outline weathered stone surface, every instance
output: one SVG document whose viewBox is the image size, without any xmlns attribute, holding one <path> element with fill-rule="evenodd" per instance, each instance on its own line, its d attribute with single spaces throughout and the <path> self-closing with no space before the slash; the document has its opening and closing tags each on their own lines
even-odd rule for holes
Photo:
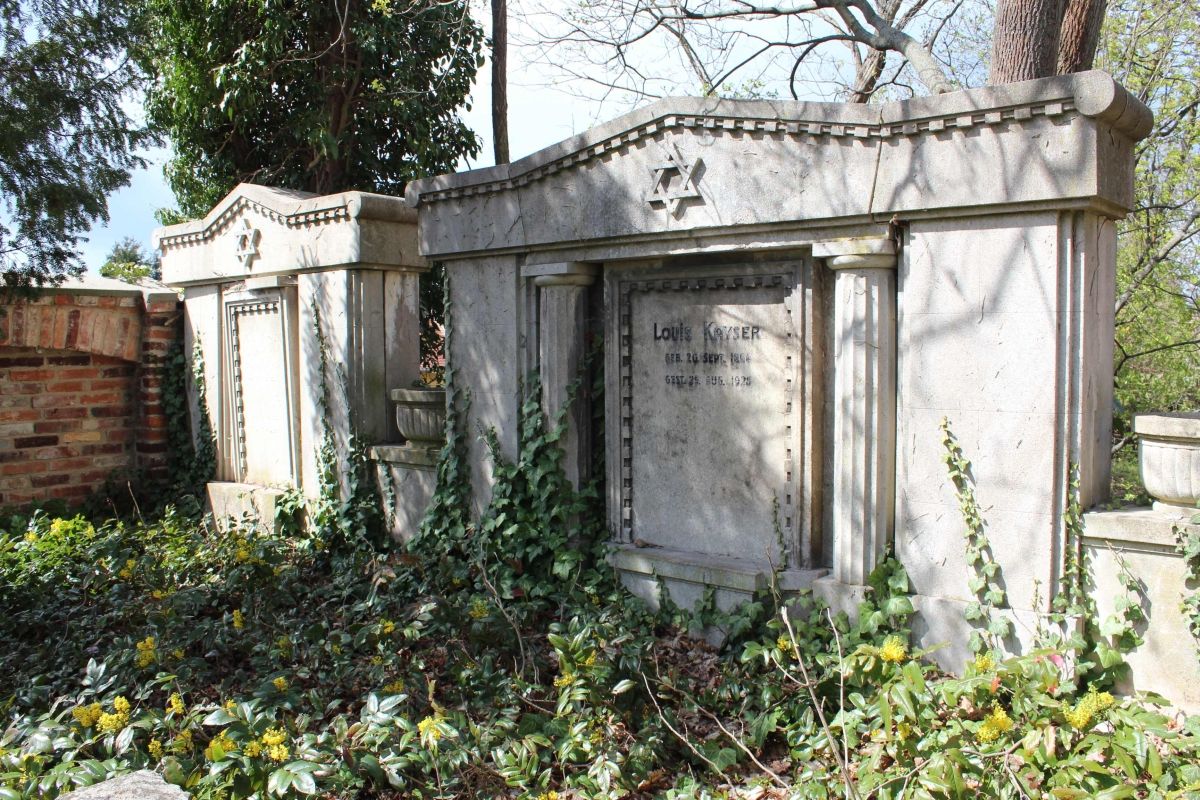
<svg viewBox="0 0 1200 800">
<path fill-rule="evenodd" d="M 110 779 L 97 784 L 60 795 L 60 800 L 185 800 L 190 796 L 179 787 L 168 783 L 157 773 L 147 770 L 143 770 Z"/>
<path fill-rule="evenodd" d="M 1200 662 L 1195 655 L 1200 644 L 1189 631 L 1188 620 L 1181 607 L 1183 597 L 1199 591 L 1200 587 L 1187 582 L 1183 556 L 1175 551 L 1179 533 L 1200 533 L 1200 525 L 1191 524 L 1177 515 L 1139 508 L 1085 514 L 1084 546 L 1095 586 L 1093 594 L 1101 620 L 1114 613 L 1116 600 L 1126 595 L 1121 575 L 1123 568 L 1130 572 L 1139 585 L 1132 600 L 1141 606 L 1148 619 L 1135 629 L 1144 637 L 1144 643 L 1125 657 L 1131 668 L 1132 679 L 1121 687 L 1125 692 L 1152 691 L 1162 694 L 1176 706 L 1190 713 L 1200 713 Z"/>
<path fill-rule="evenodd" d="M 1134 430 L 1139 436 L 1139 456 L 1142 482 L 1148 492 L 1167 510 L 1195 510 L 1200 500 L 1200 412 L 1168 414 L 1140 414 L 1134 418 Z"/>
<path fill-rule="evenodd" d="M 277 502 L 284 494 L 284 490 L 248 483 L 214 482 L 207 483 L 208 509 L 218 527 L 224 530 L 232 524 L 238 524 L 248 521 L 259 526 L 266 531 L 273 532 L 275 528 Z"/>
<path fill-rule="evenodd" d="M 658 575 L 683 594 L 709 581 L 742 595 L 775 568 L 823 578 L 820 591 L 847 606 L 890 543 L 905 564 L 927 618 L 916 626 L 922 638 L 962 633 L 961 609 L 969 599 L 960 510 L 946 474 L 939 422 L 947 417 L 969 459 L 1015 618 L 1038 621 L 1062 568 L 1064 497 L 1072 463 L 1078 465 L 1082 503 L 1102 500 L 1108 484 L 1115 235 L 1113 223 L 1132 203 L 1132 145 L 1150 129 L 1145 107 L 1101 73 L 1086 73 L 872 107 L 801 103 L 666 99 L 511 164 L 410 183 L 406 200 L 418 209 L 421 252 L 447 263 L 453 312 L 450 358 L 472 395 L 471 429 L 494 429 L 507 455 L 515 445 L 521 376 L 531 369 L 554 375 L 579 335 L 571 315 L 541 304 L 546 276 L 574 280 L 574 308 L 602 301 L 605 387 L 604 430 L 610 529 L 623 548 L 613 557 L 628 584 L 644 594 Z M 473 479 L 482 504 L 490 488 L 489 461 L 477 445 Z M 703 333 L 712 324 L 752 334 L 716 347 Z"/>
<path fill-rule="evenodd" d="M 392 537 L 405 542 L 417 533 L 426 510 L 436 488 L 436 470 L 440 448 L 417 444 L 381 445 L 371 448 L 370 454 L 376 463 L 376 471 L 385 504 L 385 510 Z"/>
<path fill-rule="evenodd" d="M 368 444 L 399 441 L 389 390 L 411 385 L 419 376 L 419 274 L 429 267 L 416 251 L 415 213 L 399 199 L 356 192 L 321 197 L 245 184 L 236 188 L 203 219 L 158 230 L 154 241 L 163 251 L 163 272 L 168 284 L 185 288 L 187 346 L 198 346 L 205 363 L 206 397 L 217 450 L 218 480 L 277 488 L 296 487 L 312 498 L 319 490 L 319 471 L 316 455 L 328 429 L 341 462 L 338 472 L 344 476 L 352 432 Z"/>
</svg>

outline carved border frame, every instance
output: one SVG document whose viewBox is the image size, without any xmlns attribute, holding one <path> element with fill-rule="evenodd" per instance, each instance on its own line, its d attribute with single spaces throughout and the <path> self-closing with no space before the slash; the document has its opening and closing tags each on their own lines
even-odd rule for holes
<svg viewBox="0 0 1200 800">
<path fill-rule="evenodd" d="M 227 406 L 223 415 L 227 429 L 232 433 L 232 452 L 226 454 L 226 459 L 233 472 L 235 481 L 245 482 L 247 465 L 246 424 L 244 406 L 242 345 L 240 326 L 241 318 L 254 314 L 278 314 L 285 375 L 284 409 L 288 420 L 289 481 L 298 486 L 302 467 L 299 455 L 297 347 L 296 335 L 295 287 L 274 287 L 233 293 L 225 298 L 226 346 L 229 381 L 224 400 Z"/>
<path fill-rule="evenodd" d="M 786 448 L 785 487 L 793 502 L 781 498 L 779 513 L 786 557 L 784 569 L 819 567 L 822 480 L 820 461 L 822 387 L 820 365 L 824 332 L 819 322 L 821 311 L 819 275 L 811 258 L 797 256 L 783 260 L 647 271 L 627 276 L 624 270 L 610 270 L 606 278 L 606 293 L 610 297 L 609 326 L 615 335 L 606 338 L 617 345 L 606 359 L 606 368 L 617 377 L 618 390 L 606 405 L 608 439 L 608 461 L 610 525 L 618 542 L 633 542 L 636 532 L 633 518 L 633 348 L 631 299 L 635 293 L 770 288 L 791 289 L 783 302 L 800 339 L 788 357 L 787 415 L 790 433 Z"/>
</svg>

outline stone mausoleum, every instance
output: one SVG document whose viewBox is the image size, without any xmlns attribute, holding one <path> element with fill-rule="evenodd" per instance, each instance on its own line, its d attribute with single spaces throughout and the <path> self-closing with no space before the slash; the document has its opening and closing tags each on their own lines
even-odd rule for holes
<svg viewBox="0 0 1200 800">
<path fill-rule="evenodd" d="M 335 363 L 344 364 L 354 390 L 338 426 L 358 414 L 396 481 L 397 535 L 410 534 L 428 497 L 431 464 L 389 424 L 387 392 L 407 386 L 416 371 L 415 275 L 433 261 L 445 265 L 449 289 L 448 360 L 470 398 L 469 432 L 494 429 L 508 456 L 515 455 L 524 377 L 538 372 L 547 413 L 563 410 L 572 384 L 599 370 L 604 398 L 577 397 L 562 444 L 571 480 L 603 480 L 615 567 L 630 590 L 654 603 L 663 588 L 684 605 L 716 586 L 718 603 L 734 604 L 776 577 L 785 591 L 811 590 L 837 608 L 851 610 L 880 558 L 893 551 L 910 574 L 918 612 L 916 638 L 949 668 L 962 667 L 970 628 L 962 615 L 971 598 L 960 509 L 944 463 L 943 418 L 973 463 L 973 476 L 1016 630 L 1010 647 L 1023 647 L 1044 619 L 1071 547 L 1063 517 L 1074 472 L 1084 509 L 1104 502 L 1109 482 L 1116 221 L 1132 206 L 1133 147 L 1152 127 L 1147 108 L 1101 72 L 1086 73 L 879 105 L 667 98 L 510 164 L 414 182 L 401 201 L 354 193 L 318 199 L 241 186 L 203 221 L 161 231 L 165 276 L 185 288 L 189 330 L 221 373 L 208 404 L 219 412 L 224 480 L 257 486 L 310 485 L 308 460 L 314 447 L 312 309 L 323 309 Z M 1164 542 L 1187 518 L 1179 497 L 1168 508 L 1090 514 L 1083 546 L 1093 552 L 1101 613 L 1111 606 L 1118 566 L 1104 554 L 1128 549 L 1156 613 L 1182 590 L 1181 563 Z M 1165 669 L 1160 654 L 1192 644 L 1181 616 L 1166 609 L 1152 619 L 1133 687 L 1159 690 L 1184 707 L 1200 707 L 1195 659 Z M 477 513 L 488 501 L 493 469 L 484 442 L 474 440 L 471 456 Z M 287 411 L 256 432 L 248 421 L 272 409 Z M 592 426 L 590 403 L 602 404 L 603 427 Z M 599 450 L 605 473 L 590 474 Z"/>
</svg>

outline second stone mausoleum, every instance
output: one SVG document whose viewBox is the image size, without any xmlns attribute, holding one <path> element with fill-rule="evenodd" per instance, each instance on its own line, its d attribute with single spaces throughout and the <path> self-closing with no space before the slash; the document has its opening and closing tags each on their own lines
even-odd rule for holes
<svg viewBox="0 0 1200 800">
<path fill-rule="evenodd" d="M 995 556 L 1001 565 L 1018 640 L 1027 640 L 1062 574 L 1067 543 L 1063 517 L 1073 468 L 1085 508 L 1104 499 L 1109 481 L 1115 245 L 1114 223 L 1132 206 L 1133 145 L 1151 129 L 1148 110 L 1105 74 L 1087 73 L 874 106 L 704 99 L 665 99 L 511 164 L 414 182 L 406 200 L 417 209 L 420 254 L 447 267 L 451 303 L 448 359 L 470 397 L 470 430 L 494 428 L 509 456 L 514 455 L 524 375 L 538 370 L 547 411 L 558 411 L 587 363 L 603 373 L 603 436 L 594 438 L 584 400 L 572 407 L 565 445 L 569 476 L 586 480 L 593 448 L 603 448 L 608 521 L 616 547 L 612 560 L 630 589 L 653 601 L 661 583 L 683 604 L 715 584 L 722 604 L 745 597 L 777 572 L 785 590 L 811 589 L 843 609 L 862 595 L 867 574 L 892 549 L 910 573 L 919 613 L 917 636 L 923 643 L 958 642 L 937 656 L 951 666 L 965 654 L 964 608 L 970 599 L 960 511 L 944 465 L 941 421 L 946 418 L 973 466 Z M 480 441 L 471 453 L 477 503 L 487 502 L 492 468 Z"/>
</svg>

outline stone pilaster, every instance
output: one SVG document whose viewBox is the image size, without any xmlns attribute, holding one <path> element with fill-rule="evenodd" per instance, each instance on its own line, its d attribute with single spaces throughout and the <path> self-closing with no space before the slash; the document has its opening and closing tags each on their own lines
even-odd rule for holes
<svg viewBox="0 0 1200 800">
<path fill-rule="evenodd" d="M 833 538 L 832 579 L 838 583 L 861 586 L 887 550 L 894 528 L 896 368 L 896 320 L 895 243 L 889 238 L 839 240 L 815 244 L 813 254 L 834 272 L 833 375 L 833 467 L 832 518 Z"/>
<path fill-rule="evenodd" d="M 595 280 L 598 266 L 576 262 L 528 266 L 522 272 L 524 277 L 531 278 L 538 291 L 538 356 L 543 406 L 552 424 L 569 401 L 570 388 L 581 375 L 587 347 L 588 288 Z M 563 467 L 567 477 L 577 488 L 587 477 L 591 458 L 589 428 L 590 408 L 586 391 L 580 391 L 567 410 L 565 431 L 559 442 L 564 452 Z"/>
</svg>

